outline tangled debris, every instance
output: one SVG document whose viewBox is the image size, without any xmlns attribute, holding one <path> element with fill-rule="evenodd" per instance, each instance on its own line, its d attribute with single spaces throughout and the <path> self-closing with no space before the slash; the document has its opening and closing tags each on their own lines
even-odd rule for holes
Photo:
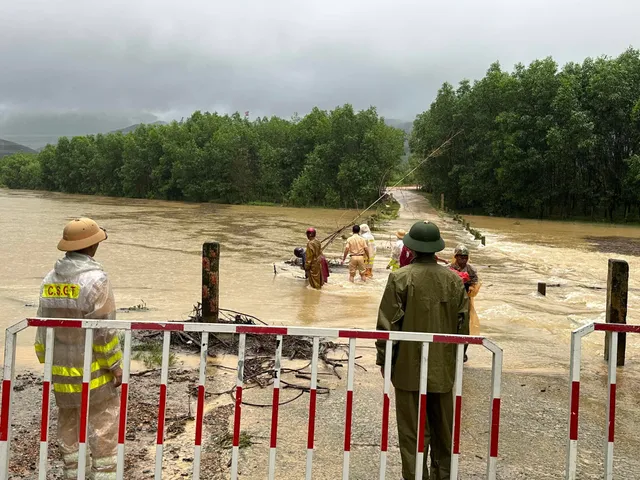
<svg viewBox="0 0 640 480">
<path fill-rule="evenodd" d="M 244 376 L 245 390 L 252 388 L 265 388 L 271 385 L 276 374 L 275 363 L 276 342 L 275 335 L 248 335 L 246 338 L 245 351 Z M 310 390 L 311 373 L 310 369 L 313 352 L 313 339 L 308 337 L 284 337 L 282 345 L 282 358 L 291 360 L 309 360 L 307 364 L 300 368 L 281 368 L 281 388 L 298 390 L 300 394 L 282 403 L 281 405 L 292 402 Z M 331 372 L 319 372 L 318 375 L 334 375 L 339 379 L 343 379 L 339 372 L 349 360 L 346 345 L 322 340 L 319 343 L 318 359 L 331 368 Z M 208 355 L 214 357 L 227 354 L 238 355 L 238 335 L 222 334 L 209 334 Z M 177 331 L 172 334 L 172 344 L 189 353 L 200 353 L 201 333 Z M 220 309 L 218 324 L 268 325 L 257 317 L 232 310 Z M 161 342 L 162 332 L 144 332 L 135 337 L 138 342 Z M 202 312 L 199 302 L 189 317 L 189 322 L 202 322 Z M 210 393 L 210 395 L 220 395 L 229 394 L 233 399 L 235 387 L 221 392 Z M 342 350 L 344 358 L 330 358 L 329 353 Z M 329 388 L 317 385 L 317 394 L 329 394 Z M 216 368 L 236 372 L 235 368 L 214 364 Z M 270 404 L 253 404 L 243 400 L 243 404 L 261 407 L 270 407 Z M 191 387 L 193 397 L 197 395 L 197 384 Z M 283 374 L 292 376 L 289 381 L 282 378 Z M 304 380 L 303 384 L 297 382 L 293 379 Z"/>
</svg>

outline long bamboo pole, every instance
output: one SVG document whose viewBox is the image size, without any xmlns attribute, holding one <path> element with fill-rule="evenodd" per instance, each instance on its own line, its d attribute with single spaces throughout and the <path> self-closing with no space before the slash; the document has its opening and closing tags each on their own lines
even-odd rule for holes
<svg viewBox="0 0 640 480">
<path fill-rule="evenodd" d="M 322 248 L 323 250 L 329 246 L 344 230 L 350 226 L 355 224 L 356 221 L 372 208 L 386 196 L 386 190 L 381 196 L 361 212 L 351 221 L 322 240 L 321 243 L 324 244 Z M 441 153 L 441 151 L 451 143 L 453 139 L 459 135 L 464 130 L 460 130 L 450 137 L 438 147 L 434 150 L 415 167 L 398 181 L 389 188 L 394 188 L 399 185 L 402 181 L 413 173 L 419 168 L 428 160 Z"/>
</svg>

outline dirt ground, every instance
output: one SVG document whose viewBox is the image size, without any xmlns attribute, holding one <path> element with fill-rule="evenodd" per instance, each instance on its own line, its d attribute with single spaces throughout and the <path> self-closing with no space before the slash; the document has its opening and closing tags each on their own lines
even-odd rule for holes
<svg viewBox="0 0 640 480">
<path fill-rule="evenodd" d="M 504 373 L 498 477 L 502 479 L 554 479 L 563 478 L 567 428 L 568 382 L 564 375 Z M 350 479 L 361 480 L 378 476 L 381 427 L 382 380 L 376 367 L 373 346 L 364 342 L 358 350 L 359 357 L 354 390 L 354 416 Z M 489 355 L 474 345 L 469 351 L 471 358 L 464 371 L 461 472 L 459 479 L 484 479 L 488 444 L 489 388 L 490 380 Z M 233 372 L 215 367 L 215 363 L 233 365 L 235 357 L 215 358 L 208 370 L 201 479 L 229 478 L 231 428 L 233 416 L 232 398 L 227 392 L 236 382 Z M 193 462 L 196 368 L 172 368 L 169 381 L 163 478 L 191 478 Z M 134 480 L 154 478 L 159 373 L 152 373 L 131 378 L 126 457 L 126 478 Z M 345 379 L 334 376 L 329 367 L 321 367 L 318 385 L 329 388 L 329 393 L 318 396 L 316 446 L 313 478 L 327 480 L 341 478 L 345 406 Z M 36 479 L 39 438 L 41 379 L 30 373 L 19 375 L 16 381 L 11 466 L 11 479 Z M 580 429 L 579 479 L 602 478 L 605 396 L 604 377 L 583 378 Z M 299 398 L 280 407 L 276 477 L 283 479 L 304 479 L 309 395 L 305 393 Z M 242 446 L 239 469 L 241 478 L 265 479 L 267 472 L 271 416 L 271 409 L 245 405 L 242 410 Z M 622 374 L 617 413 L 618 437 L 614 478 L 629 479 L 640 478 L 639 442 L 634 427 L 637 410 L 637 384 L 626 384 Z M 387 478 L 401 478 L 395 421 L 392 414 L 390 425 L 390 447 Z M 49 479 L 61 479 L 61 470 L 55 440 L 56 418 L 54 408 L 52 416 Z M 248 403 L 269 405 L 272 397 L 271 386 L 257 387 L 246 390 L 242 398 Z M 284 388 L 280 400 L 283 404 L 299 395 L 299 391 Z M 307 380 L 286 373 L 282 378 L 293 384 L 308 385 Z M 295 360 L 282 365 L 299 368 L 305 364 Z"/>
<path fill-rule="evenodd" d="M 163 478 L 179 478 L 191 476 L 193 457 L 194 420 L 196 399 L 192 394 L 197 383 L 198 373 L 196 369 L 175 368 L 170 372 L 171 382 L 168 386 Z M 154 478 L 156 432 L 158 417 L 159 371 L 144 376 L 131 378 L 130 387 L 125 477 L 129 479 Z M 37 479 L 42 379 L 31 373 L 17 375 L 14 393 L 13 432 L 10 465 L 10 479 Z M 201 478 L 214 480 L 228 477 L 229 439 L 228 425 L 232 410 L 231 401 L 218 404 L 212 400 L 208 405 L 204 419 L 203 437 L 208 443 L 203 449 Z M 51 467 L 46 478 L 62 480 L 62 465 L 56 442 L 57 411 L 54 407 L 51 418 L 49 459 Z"/>
</svg>

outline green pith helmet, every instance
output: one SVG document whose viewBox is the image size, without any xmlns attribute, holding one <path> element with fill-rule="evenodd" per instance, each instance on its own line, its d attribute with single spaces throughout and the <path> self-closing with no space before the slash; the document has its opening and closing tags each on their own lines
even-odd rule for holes
<svg viewBox="0 0 640 480">
<path fill-rule="evenodd" d="M 403 238 L 403 242 L 406 247 L 416 252 L 425 253 L 435 253 L 441 251 L 446 247 L 444 241 L 441 237 L 439 228 L 434 224 L 427 221 L 422 221 L 414 224 L 407 235 Z"/>
</svg>

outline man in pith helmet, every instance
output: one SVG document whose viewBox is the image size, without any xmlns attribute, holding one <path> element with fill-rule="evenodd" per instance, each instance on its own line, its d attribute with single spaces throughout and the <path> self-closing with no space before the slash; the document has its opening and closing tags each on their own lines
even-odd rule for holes
<svg viewBox="0 0 640 480">
<path fill-rule="evenodd" d="M 379 308 L 377 330 L 447 334 L 469 334 L 469 301 L 463 284 L 457 274 L 438 265 L 435 254 L 444 249 L 445 244 L 436 225 L 429 222 L 417 222 L 403 238 L 403 244 L 415 254 L 412 263 L 391 273 Z M 424 438 L 425 452 L 422 479 L 415 479 L 415 472 L 421 355 L 421 344 L 417 342 L 399 342 L 393 347 L 391 381 L 395 388 L 397 425 L 404 480 L 449 480 L 452 442 L 453 410 L 452 391 L 455 377 L 456 357 L 456 344 L 431 343 L 429 349 L 427 384 L 427 407 Z M 379 339 L 376 343 L 377 353 L 376 362 L 384 373 L 386 341 Z M 431 477 L 429 473 L 426 451 L 427 445 L 430 449 L 431 463 Z"/>
<path fill-rule="evenodd" d="M 107 239 L 107 233 L 94 221 L 88 218 L 80 218 L 67 223 L 57 248 L 67 254 L 57 261 L 53 270 L 47 274 L 41 286 L 38 317 L 111 320 L 115 318 L 115 302 L 111 284 L 101 265 L 94 259 L 100 243 Z M 120 406 L 120 400 L 116 389 L 122 382 L 121 359 L 122 355 L 118 338 L 115 330 L 100 328 L 93 331 L 88 423 L 88 442 L 89 446 L 86 465 L 88 478 L 96 480 L 116 480 L 118 422 Z M 56 404 L 59 410 L 57 435 L 63 459 L 64 479 L 77 478 L 81 417 L 81 402 L 84 361 L 85 329 L 55 328 L 53 353 L 52 380 Z M 45 362 L 46 327 L 39 327 L 36 334 L 35 349 L 40 363 Z"/>
</svg>

